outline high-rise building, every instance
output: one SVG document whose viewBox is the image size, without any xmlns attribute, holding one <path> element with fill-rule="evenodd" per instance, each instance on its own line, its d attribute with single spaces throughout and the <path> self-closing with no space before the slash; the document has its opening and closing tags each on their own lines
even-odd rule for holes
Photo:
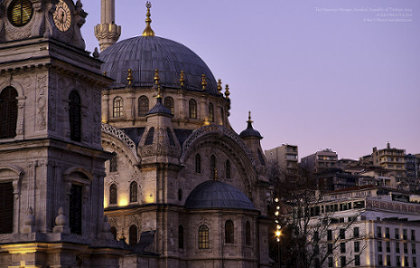
<svg viewBox="0 0 420 268">
<path fill-rule="evenodd" d="M 265 151 L 265 155 L 268 161 L 277 164 L 279 168 L 281 175 L 283 179 L 291 180 L 295 180 L 297 178 L 298 170 L 298 146 L 295 145 L 283 144 L 284 145 Z"/>
</svg>

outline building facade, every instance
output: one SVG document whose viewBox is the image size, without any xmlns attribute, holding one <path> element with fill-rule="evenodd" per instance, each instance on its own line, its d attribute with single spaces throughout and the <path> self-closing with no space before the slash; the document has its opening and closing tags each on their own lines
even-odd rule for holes
<svg viewBox="0 0 420 268">
<path fill-rule="evenodd" d="M 337 163 L 338 157 L 337 153 L 329 149 L 324 149 L 326 150 L 319 151 L 311 155 L 302 158 L 301 161 L 301 165 L 305 168 L 312 172 L 316 173 L 326 169 L 335 168 L 337 167 Z"/>
<path fill-rule="evenodd" d="M 379 150 L 374 146 L 372 154 L 373 166 L 379 166 L 383 168 L 388 171 L 392 171 L 396 176 L 402 177 L 406 176 L 405 157 L 405 150 L 403 149 L 391 148 L 390 143 L 387 143 L 387 147 Z"/>
<path fill-rule="evenodd" d="M 269 150 L 265 150 L 265 155 L 268 161 L 276 164 L 279 168 L 283 179 L 291 180 L 291 181 L 296 179 L 298 174 L 298 146 L 294 145 L 284 144 L 283 145 Z"/>
</svg>

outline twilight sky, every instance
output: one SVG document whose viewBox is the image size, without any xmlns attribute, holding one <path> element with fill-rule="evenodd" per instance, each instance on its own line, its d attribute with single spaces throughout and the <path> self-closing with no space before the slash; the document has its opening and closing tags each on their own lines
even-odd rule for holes
<svg viewBox="0 0 420 268">
<path fill-rule="evenodd" d="M 177 0 L 154 0 L 152 4 L 152 27 L 157 35 L 182 43 L 199 55 L 208 65 L 216 78 L 220 78 L 230 86 L 232 103 L 230 122 L 237 133 L 245 129 L 248 110 L 252 111 L 254 126 L 265 137 L 262 141 L 263 149 L 270 149 L 285 143 L 299 145 L 299 158 L 329 147 L 338 153 L 339 158 L 357 158 L 372 152 L 372 147 L 384 148 L 389 141 L 393 147 L 406 149 L 407 153 L 420 153 L 420 0 L 414 0 L 244 0 Z M 122 26 L 121 40 L 142 34 L 145 24 L 145 1 L 133 0 L 116 0 L 116 23 Z M 83 29 L 88 51 L 92 51 L 98 45 L 92 28 L 100 22 L 100 0 L 84 0 L 83 5 L 89 15 Z"/>
</svg>

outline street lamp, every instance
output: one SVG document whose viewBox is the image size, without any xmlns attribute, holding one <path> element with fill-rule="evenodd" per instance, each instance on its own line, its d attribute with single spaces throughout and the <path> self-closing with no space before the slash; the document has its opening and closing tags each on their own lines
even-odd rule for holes
<svg viewBox="0 0 420 268">
<path fill-rule="evenodd" d="M 281 260 L 280 243 L 280 238 L 282 234 L 281 226 L 279 225 L 277 225 L 276 228 L 275 235 L 277 243 L 278 251 L 278 264 L 279 266 L 277 267 L 281 268 Z"/>
</svg>

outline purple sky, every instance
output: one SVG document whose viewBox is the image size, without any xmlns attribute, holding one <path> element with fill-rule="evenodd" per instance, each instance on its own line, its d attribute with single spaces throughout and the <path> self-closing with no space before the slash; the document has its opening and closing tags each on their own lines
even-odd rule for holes
<svg viewBox="0 0 420 268">
<path fill-rule="evenodd" d="M 269 0 L 255 1 L 245 0 L 213 1 L 181 0 L 152 1 L 152 27 L 157 35 L 182 43 L 198 54 L 209 66 L 215 77 L 230 85 L 232 102 L 230 121 L 237 133 L 246 127 L 247 113 L 251 109 L 255 127 L 264 137 L 262 144 L 264 149 L 269 149 L 285 143 L 299 145 L 299 157 L 308 155 L 318 150 L 330 148 L 337 152 L 340 158 L 356 158 L 371 153 L 373 147 L 384 148 L 389 141 L 393 147 L 406 149 L 407 153 L 420 153 L 420 23 L 419 18 L 420 0 Z M 145 24 L 145 1 L 131 0 L 116 0 L 116 23 L 122 26 L 121 40 L 141 34 Z M 84 0 L 84 8 L 89 14 L 83 30 L 89 52 L 98 44 L 92 29 L 100 20 L 100 0 Z"/>
</svg>

